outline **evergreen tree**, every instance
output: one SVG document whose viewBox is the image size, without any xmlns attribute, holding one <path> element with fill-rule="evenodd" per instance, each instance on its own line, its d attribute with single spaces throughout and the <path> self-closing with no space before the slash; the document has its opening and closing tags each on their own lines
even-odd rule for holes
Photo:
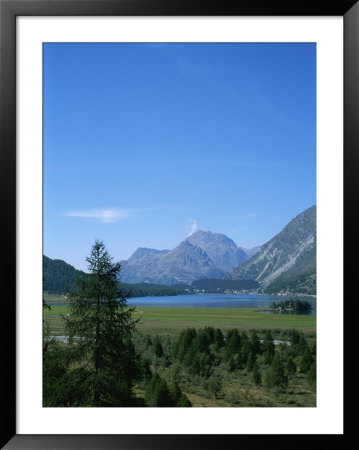
<svg viewBox="0 0 359 450">
<path fill-rule="evenodd" d="M 255 353 L 251 350 L 250 350 L 247 357 L 246 364 L 247 370 L 250 371 L 252 370 L 256 361 L 256 357 Z"/>
<path fill-rule="evenodd" d="M 163 355 L 163 348 L 160 339 L 158 335 L 156 335 L 154 340 L 153 347 L 154 352 L 157 357 L 162 357 Z"/>
<path fill-rule="evenodd" d="M 146 388 L 145 395 L 145 402 L 147 406 L 154 407 L 159 407 L 174 406 L 169 389 L 165 380 L 163 380 L 156 372 L 152 377 L 148 384 Z"/>
<path fill-rule="evenodd" d="M 279 387 L 283 389 L 287 387 L 288 383 L 288 378 L 285 372 L 283 364 L 278 354 L 275 354 L 272 361 L 271 365 L 266 375 L 266 379 L 265 380 L 267 387 L 271 388 L 275 387 Z"/>
<path fill-rule="evenodd" d="M 297 344 L 293 346 L 292 351 L 293 349 L 294 354 L 298 356 L 300 355 L 302 356 L 307 348 L 308 348 L 306 340 L 303 334 L 300 334 L 299 340 Z"/>
<path fill-rule="evenodd" d="M 186 395 L 182 394 L 179 400 L 178 401 L 176 406 L 179 407 L 192 407 L 192 404 Z"/>
<path fill-rule="evenodd" d="M 211 340 L 210 342 L 209 337 L 207 334 L 207 330 L 205 329 L 203 330 L 199 330 L 195 339 L 193 343 L 194 350 L 196 353 L 199 352 L 208 353 L 209 351 L 209 347 Z"/>
<path fill-rule="evenodd" d="M 271 364 L 272 361 L 275 353 L 275 348 L 272 337 L 270 331 L 267 331 L 264 338 L 262 348 L 264 356 L 264 362 L 267 364 Z"/>
<path fill-rule="evenodd" d="M 219 350 L 223 347 L 224 343 L 224 338 L 223 334 L 221 330 L 217 328 L 214 333 L 214 341 L 215 347 L 214 345 L 215 350 Z"/>
<path fill-rule="evenodd" d="M 86 406 L 128 406 L 132 404 L 131 389 L 140 372 L 139 361 L 130 337 L 135 329 L 136 321 L 132 319 L 133 308 L 127 307 L 126 298 L 118 292 L 118 278 L 121 264 L 113 262 L 102 241 L 95 241 L 90 256 L 86 258 L 88 265 L 88 276 L 77 280 L 77 290 L 70 293 L 70 314 L 65 319 L 70 342 L 76 352 L 76 367 L 81 368 L 86 372 L 87 392 Z"/>
<path fill-rule="evenodd" d="M 193 361 L 190 367 L 190 372 L 196 375 L 199 375 L 206 378 L 209 377 L 212 371 L 212 360 L 210 355 L 206 353 L 202 352 L 203 353 L 198 353 L 194 355 Z"/>
<path fill-rule="evenodd" d="M 190 407 L 193 405 L 192 404 L 189 400 L 185 394 L 183 394 L 177 382 L 176 382 L 171 386 L 170 391 L 170 395 L 173 405 L 179 407 Z"/>
<path fill-rule="evenodd" d="M 240 361 L 244 364 L 242 365 L 247 364 L 248 359 L 251 358 L 252 358 L 253 361 L 253 356 L 254 355 L 250 356 L 251 352 L 252 354 L 250 341 L 249 339 L 245 341 L 241 348 L 240 355 Z"/>
<path fill-rule="evenodd" d="M 224 361 L 228 361 L 235 356 L 234 355 L 240 351 L 241 339 L 238 333 L 237 329 L 233 329 L 229 330 L 226 336 L 226 340 L 224 356 Z"/>
<path fill-rule="evenodd" d="M 259 385 L 261 382 L 261 376 L 258 365 L 256 362 L 253 367 L 252 376 L 253 380 L 255 384 L 255 385 Z"/>
<path fill-rule="evenodd" d="M 193 340 L 194 340 L 197 334 L 195 329 L 193 328 L 188 328 L 184 330 L 183 330 L 180 335 L 174 347 L 173 352 L 173 356 L 181 361 L 183 361 L 185 355 L 188 350 L 192 345 Z"/>
<path fill-rule="evenodd" d="M 309 348 L 305 348 L 304 353 L 301 360 L 300 367 L 301 372 L 306 373 L 308 372 L 314 360 L 312 353 Z"/>
<path fill-rule="evenodd" d="M 261 352 L 262 349 L 260 341 L 256 332 L 255 331 L 252 333 L 251 340 L 251 349 L 254 355 L 258 355 L 262 353 Z"/>
<path fill-rule="evenodd" d="M 297 369 L 294 361 L 292 357 L 290 355 L 287 360 L 285 370 L 286 368 L 286 373 L 288 376 L 292 376 L 295 375 Z"/>
<path fill-rule="evenodd" d="M 193 362 L 195 358 L 198 354 L 195 347 L 195 342 L 194 340 L 186 351 L 184 355 L 183 361 L 185 365 L 189 367 L 192 366 Z"/>
</svg>

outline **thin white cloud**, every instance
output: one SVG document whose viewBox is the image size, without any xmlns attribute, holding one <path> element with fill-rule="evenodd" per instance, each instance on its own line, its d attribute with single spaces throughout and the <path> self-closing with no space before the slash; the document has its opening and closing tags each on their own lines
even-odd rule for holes
<svg viewBox="0 0 359 450">
<path fill-rule="evenodd" d="M 88 210 L 78 210 L 61 213 L 58 215 L 70 217 L 85 218 L 96 219 L 103 223 L 113 223 L 132 217 L 138 217 L 144 214 L 163 209 L 176 209 L 180 207 L 173 205 L 155 205 L 150 207 L 127 209 L 112 208 L 108 208 Z"/>
<path fill-rule="evenodd" d="M 191 223 L 191 227 L 189 233 L 187 234 L 187 238 L 188 237 L 194 233 L 197 229 L 198 228 L 196 219 L 189 219 L 189 220 Z M 189 228 L 187 227 L 186 227 L 187 229 Z"/>
<path fill-rule="evenodd" d="M 103 223 L 113 223 L 123 219 L 125 219 L 133 215 L 133 211 L 129 210 L 111 209 L 100 209 L 96 210 L 72 211 L 68 212 L 60 215 L 74 217 L 89 218 L 96 219 Z"/>
</svg>

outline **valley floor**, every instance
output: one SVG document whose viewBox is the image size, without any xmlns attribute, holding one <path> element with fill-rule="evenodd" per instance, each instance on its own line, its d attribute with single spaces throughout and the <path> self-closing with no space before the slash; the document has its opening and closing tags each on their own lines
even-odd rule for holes
<svg viewBox="0 0 359 450">
<path fill-rule="evenodd" d="M 220 328 L 226 330 L 232 328 L 244 329 L 248 330 L 261 328 L 282 330 L 283 329 L 293 328 L 308 332 L 315 332 L 316 328 L 316 317 L 307 315 L 285 314 L 270 314 L 264 311 L 263 308 L 172 308 L 150 307 L 140 307 L 135 311 L 134 316 L 140 319 L 137 327 L 139 331 L 163 334 L 164 333 L 177 334 L 187 327 L 200 327 L 211 326 Z M 50 325 L 52 335 L 64 335 L 63 322 L 60 314 L 68 314 L 68 306 L 57 306 L 53 305 L 50 310 L 44 310 L 44 316 L 45 324 Z"/>
</svg>

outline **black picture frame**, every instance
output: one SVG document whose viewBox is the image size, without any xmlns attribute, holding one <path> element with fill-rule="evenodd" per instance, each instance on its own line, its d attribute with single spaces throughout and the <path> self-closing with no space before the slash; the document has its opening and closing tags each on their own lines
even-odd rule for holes
<svg viewBox="0 0 359 450">
<path fill-rule="evenodd" d="M 262 445 L 268 448 L 286 448 L 289 442 L 298 445 L 317 446 L 320 440 L 330 440 L 334 448 L 344 448 L 354 428 L 355 414 L 345 414 L 343 435 L 125 435 L 16 435 L 16 222 L 16 16 L 267 16 L 342 16 L 344 20 L 344 223 L 347 238 L 344 242 L 344 251 L 347 270 L 344 275 L 347 298 L 344 311 L 345 333 L 344 339 L 345 375 L 345 411 L 348 412 L 353 401 L 350 389 L 355 376 L 355 353 L 351 354 L 351 346 L 354 339 L 354 298 L 349 298 L 349 283 L 354 278 L 356 245 L 355 238 L 358 229 L 356 192 L 359 167 L 359 0 L 338 0 L 331 2 L 324 0 L 241 0 L 234 2 L 223 1 L 175 0 L 0 0 L 0 69 L 1 73 L 0 100 L 0 155 L 1 210 L 2 214 L 1 227 L 3 266 L 1 272 L 2 285 L 1 364 L 1 407 L 3 411 L 1 426 L 1 447 L 8 449 L 153 449 L 232 448 L 241 446 L 245 448 Z"/>
</svg>

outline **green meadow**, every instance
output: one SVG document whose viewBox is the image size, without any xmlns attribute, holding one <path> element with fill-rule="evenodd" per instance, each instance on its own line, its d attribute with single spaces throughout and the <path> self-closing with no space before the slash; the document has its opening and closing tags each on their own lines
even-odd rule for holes
<svg viewBox="0 0 359 450">
<path fill-rule="evenodd" d="M 137 327 L 139 331 L 159 333 L 173 333 L 177 334 L 185 328 L 190 327 L 201 328 L 207 326 L 211 326 L 223 329 L 235 328 L 242 329 L 290 329 L 294 328 L 306 332 L 315 332 L 316 326 L 316 317 L 307 315 L 283 314 L 271 314 L 264 312 L 263 308 L 172 308 L 150 307 L 142 307 L 136 309 L 133 315 L 139 320 Z M 52 305 L 50 310 L 44 310 L 44 322 L 50 326 L 51 334 L 56 335 L 64 335 L 62 315 L 69 314 L 69 306 L 62 306 Z"/>
</svg>

